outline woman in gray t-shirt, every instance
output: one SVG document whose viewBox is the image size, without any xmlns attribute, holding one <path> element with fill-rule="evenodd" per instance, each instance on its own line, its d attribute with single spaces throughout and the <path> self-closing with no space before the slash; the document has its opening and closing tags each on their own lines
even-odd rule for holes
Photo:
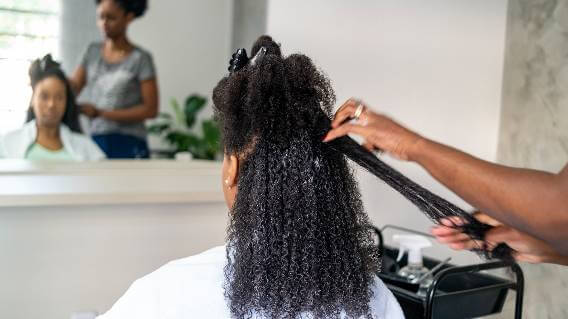
<svg viewBox="0 0 568 319">
<path fill-rule="evenodd" d="M 81 107 L 81 111 L 91 119 L 89 131 L 95 141 L 106 154 L 108 158 L 149 158 L 149 152 L 146 138 L 147 134 L 144 121 L 156 117 L 158 110 L 158 91 L 156 74 L 151 54 L 145 50 L 132 44 L 127 37 L 127 28 L 133 20 L 143 15 L 147 7 L 147 0 L 95 0 L 97 4 L 97 23 L 104 36 L 104 41 L 90 44 L 84 54 L 80 64 L 72 76 L 71 82 L 78 95 L 78 103 Z"/>
</svg>

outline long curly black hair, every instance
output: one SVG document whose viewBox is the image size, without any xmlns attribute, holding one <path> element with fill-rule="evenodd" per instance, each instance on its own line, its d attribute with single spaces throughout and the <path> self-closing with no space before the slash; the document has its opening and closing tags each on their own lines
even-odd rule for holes
<svg viewBox="0 0 568 319">
<path fill-rule="evenodd" d="M 335 100 L 335 95 L 327 78 L 318 70 L 307 56 L 298 53 L 283 58 L 279 46 L 269 36 L 261 36 L 254 45 L 251 53 L 253 57 L 262 48 L 266 49 L 266 55 L 254 63 L 248 63 L 221 80 L 214 89 L 213 98 L 217 118 L 221 123 L 225 153 L 237 155 L 242 161 L 239 168 L 237 197 L 231 210 L 227 239 L 227 251 L 228 263 L 225 269 L 225 294 L 229 301 L 231 314 L 236 318 L 248 318 L 255 314 L 270 318 L 296 318 L 301 314 L 312 314 L 314 318 L 339 318 L 342 312 L 350 318 L 371 317 L 369 304 L 376 273 L 380 266 L 377 249 L 373 242 L 367 215 L 364 211 L 357 185 L 344 155 L 321 140 L 327 129 L 320 123 L 328 123 Z"/>
<path fill-rule="evenodd" d="M 368 218 L 364 212 L 356 183 L 346 161 L 346 156 L 386 183 L 414 204 L 436 224 L 444 217 L 459 216 L 467 222 L 463 225 L 454 225 L 474 239 L 483 240 L 485 233 L 492 227 L 480 222 L 462 209 L 422 187 L 385 163 L 346 135 L 327 144 L 320 141 L 330 128 L 330 116 L 335 97 L 329 81 L 305 55 L 295 54 L 283 58 L 279 46 L 269 36 L 261 36 L 252 47 L 252 55 L 256 57 L 259 51 L 266 51 L 265 55 L 251 63 L 243 49 L 235 53 L 229 68 L 231 74 L 220 81 L 213 92 L 216 117 L 221 123 L 225 153 L 237 155 L 243 162 L 239 169 L 238 190 L 228 229 L 227 251 L 228 263 L 225 269 L 225 294 L 229 301 L 232 315 L 237 318 L 247 318 L 256 313 L 271 318 L 297 318 L 298 314 L 311 313 L 316 318 L 338 318 L 343 310 L 348 317 L 372 317 L 369 307 L 374 277 L 380 266 L 379 253 L 371 238 Z M 505 243 L 489 251 L 486 245 L 475 249 L 483 257 L 510 260 L 512 251 Z"/>
</svg>

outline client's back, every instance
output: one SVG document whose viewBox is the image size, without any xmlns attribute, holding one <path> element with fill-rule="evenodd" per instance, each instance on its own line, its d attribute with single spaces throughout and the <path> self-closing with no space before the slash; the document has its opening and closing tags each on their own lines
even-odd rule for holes
<svg viewBox="0 0 568 319">
<path fill-rule="evenodd" d="M 231 74 L 220 81 L 214 91 L 213 99 L 223 131 L 225 152 L 240 157 L 243 163 L 239 166 L 238 192 L 231 212 L 227 246 L 229 261 L 225 268 L 225 292 L 232 315 L 240 319 L 253 313 L 268 318 L 296 318 L 300 315 L 309 315 L 316 318 L 365 317 L 380 317 L 387 309 L 376 309 L 393 303 L 391 311 L 400 310 L 390 293 L 375 275 L 379 268 L 378 252 L 370 234 L 368 219 L 364 211 L 357 186 L 344 156 L 322 142 L 335 97 L 329 81 L 313 64 L 308 57 L 298 54 L 282 57 L 279 46 L 269 37 L 265 36 L 258 39 L 251 52 L 252 60 L 243 62 L 242 54 L 233 57 Z"/>
</svg>

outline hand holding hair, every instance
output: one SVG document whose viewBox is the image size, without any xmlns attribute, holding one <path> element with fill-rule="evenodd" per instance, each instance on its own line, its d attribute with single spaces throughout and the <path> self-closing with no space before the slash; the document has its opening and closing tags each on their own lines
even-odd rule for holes
<svg viewBox="0 0 568 319">
<path fill-rule="evenodd" d="M 568 256 L 562 256 L 549 245 L 545 242 L 513 228 L 500 222 L 481 212 L 477 212 L 473 216 L 480 222 L 494 227 L 485 233 L 485 244 L 488 250 L 492 250 L 500 244 L 505 243 L 513 249 L 512 255 L 515 260 L 520 262 L 537 263 L 552 263 L 564 265 L 568 265 Z M 467 250 L 474 249 L 483 245 L 484 243 L 478 240 L 474 240 L 453 225 L 459 224 L 463 224 L 465 221 L 459 217 L 450 217 L 441 220 L 441 225 L 434 226 L 430 231 L 436 237 L 439 242 L 447 245 L 454 250 Z"/>
<path fill-rule="evenodd" d="M 371 111 L 366 105 L 359 101 L 353 98 L 348 100 L 340 107 L 336 113 L 332 123 L 332 128 L 324 139 L 324 142 L 328 142 L 342 136 L 352 133 L 362 136 L 365 140 L 363 146 L 370 151 L 379 150 L 386 152 L 395 157 L 402 160 L 411 160 L 420 142 L 423 138 L 418 134 L 404 127 L 388 117 Z M 356 122 L 349 120 L 357 118 Z"/>
<path fill-rule="evenodd" d="M 94 106 L 95 105 L 87 104 L 83 104 L 85 105 L 81 105 L 80 109 L 81 113 L 85 114 L 85 115 L 91 119 L 95 118 L 99 116 L 100 116 L 101 111 Z"/>
</svg>

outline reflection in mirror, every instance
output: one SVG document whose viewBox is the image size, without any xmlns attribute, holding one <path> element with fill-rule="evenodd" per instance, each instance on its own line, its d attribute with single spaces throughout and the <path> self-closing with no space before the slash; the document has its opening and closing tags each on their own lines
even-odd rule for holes
<svg viewBox="0 0 568 319">
<path fill-rule="evenodd" d="M 147 7 L 147 1 L 103 0 L 96 0 L 96 23 L 102 35 L 102 41 L 95 41 L 89 44 L 71 78 L 72 86 L 78 95 L 77 99 L 80 111 L 89 118 L 88 132 L 108 158 L 149 158 L 150 153 L 147 141 L 147 133 L 144 122 L 157 116 L 158 108 L 158 92 L 156 71 L 151 53 L 135 43 L 136 39 L 128 36 L 128 30 L 131 23 L 144 17 Z"/>
<path fill-rule="evenodd" d="M 245 40 L 244 33 L 233 34 L 233 16 L 237 10 L 229 1 L 206 3 L 198 1 L 174 1 L 157 5 L 140 0 L 136 1 L 99 0 L 85 1 L 62 0 L 42 1 L 33 0 L 7 1 L 0 2 L 0 85 L 9 93 L 0 103 L 0 136 L 23 128 L 28 111 L 33 110 L 32 95 L 28 71 L 32 61 L 48 54 L 61 63 L 75 95 L 82 131 L 93 140 L 108 158 L 171 158 L 220 159 L 219 130 L 212 118 L 210 94 L 216 80 L 226 72 L 226 64 L 234 39 Z M 11 157 L 0 150 L 0 157 Z M 265 30 L 254 30 L 255 36 Z M 212 15 L 221 19 L 209 19 Z"/>
</svg>

